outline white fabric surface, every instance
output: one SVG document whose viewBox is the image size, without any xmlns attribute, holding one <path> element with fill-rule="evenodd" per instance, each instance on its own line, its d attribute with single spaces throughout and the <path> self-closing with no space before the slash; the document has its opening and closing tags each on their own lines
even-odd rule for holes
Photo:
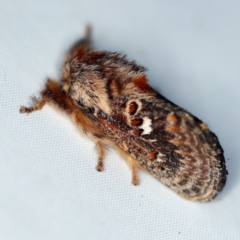
<svg viewBox="0 0 240 240">
<path fill-rule="evenodd" d="M 226 1 L 193 0 L 151 1 L 87 1 L 47 0 L 37 1 L 23 0 L 19 1 L 1 0 L 0 5 L 0 200 L 0 239 L 8 240 L 69 239 L 231 239 L 240 239 L 240 113 L 239 109 L 240 95 L 240 2 L 232 0 Z M 128 57 L 147 67 L 147 74 L 151 85 L 172 101 L 185 108 L 206 122 L 217 135 L 224 149 L 229 173 L 227 183 L 222 193 L 211 203 L 196 203 L 183 200 L 148 174 L 140 172 L 141 185 L 137 187 L 131 186 L 131 172 L 126 164 L 112 148 L 108 153 L 105 162 L 106 170 L 102 173 L 96 172 L 97 153 L 92 142 L 79 134 L 74 125 L 64 116 L 47 106 L 41 111 L 28 115 L 19 115 L 19 105 L 28 104 L 29 96 L 39 92 L 47 76 L 59 78 L 64 53 L 72 43 L 83 35 L 85 23 L 91 23 L 94 28 L 93 36 L 96 48 L 127 53 Z"/>
</svg>

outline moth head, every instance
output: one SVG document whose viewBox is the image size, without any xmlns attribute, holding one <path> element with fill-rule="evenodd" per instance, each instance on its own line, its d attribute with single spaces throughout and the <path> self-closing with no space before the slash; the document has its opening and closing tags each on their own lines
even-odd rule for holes
<svg viewBox="0 0 240 240">
<path fill-rule="evenodd" d="M 70 66 L 71 81 L 70 88 L 70 95 L 76 104 L 83 108 L 92 109 L 96 112 L 100 110 L 107 114 L 111 114 L 111 100 L 113 97 L 120 96 L 129 83 L 139 75 L 143 76 L 143 68 L 135 64 L 135 62 L 128 62 L 125 57 L 119 54 L 106 52 L 102 52 L 91 50 L 84 53 L 80 52 L 72 59 Z"/>
</svg>

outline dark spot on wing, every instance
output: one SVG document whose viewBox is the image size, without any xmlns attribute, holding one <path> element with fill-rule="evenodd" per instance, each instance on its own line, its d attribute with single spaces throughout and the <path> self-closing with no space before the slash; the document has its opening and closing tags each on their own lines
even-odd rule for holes
<svg viewBox="0 0 240 240">
<path fill-rule="evenodd" d="M 131 102 L 129 106 L 129 111 L 130 115 L 134 115 L 138 109 L 138 106 L 136 102 Z"/>
</svg>

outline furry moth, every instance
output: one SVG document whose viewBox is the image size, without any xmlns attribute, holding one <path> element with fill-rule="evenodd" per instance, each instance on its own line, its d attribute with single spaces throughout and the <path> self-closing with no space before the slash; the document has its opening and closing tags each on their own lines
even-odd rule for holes
<svg viewBox="0 0 240 240">
<path fill-rule="evenodd" d="M 203 122 L 185 110 L 168 100 L 153 89 L 148 83 L 143 67 L 138 65 L 133 61 L 129 61 L 121 54 L 95 50 L 91 46 L 90 28 L 87 27 L 85 38 L 77 42 L 70 49 L 64 62 L 60 82 L 48 78 L 39 100 L 34 99 L 32 106 L 28 108 L 23 106 L 19 109 L 21 113 L 29 113 L 40 109 L 47 103 L 68 115 L 79 127 L 86 134 L 96 143 L 99 151 L 97 170 L 101 171 L 105 168 L 103 163 L 106 147 L 111 146 L 115 147 L 128 162 L 132 170 L 132 184 L 139 185 L 137 173 L 139 169 L 144 169 L 183 198 L 194 201 L 206 202 L 212 200 L 225 185 L 227 172 L 222 148 L 215 134 L 211 132 Z"/>
</svg>

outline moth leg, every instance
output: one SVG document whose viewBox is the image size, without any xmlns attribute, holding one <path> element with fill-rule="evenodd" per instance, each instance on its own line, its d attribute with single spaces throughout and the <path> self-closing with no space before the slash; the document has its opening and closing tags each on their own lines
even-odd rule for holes
<svg viewBox="0 0 240 240">
<path fill-rule="evenodd" d="M 96 169 L 100 172 L 104 170 L 104 166 L 103 162 L 105 155 L 106 149 L 103 143 L 101 142 L 97 142 L 96 146 L 97 146 L 99 154 L 98 163 L 96 167 Z"/>
<path fill-rule="evenodd" d="M 30 113 L 34 111 L 41 110 L 43 106 L 47 103 L 48 103 L 54 106 L 54 107 L 58 107 L 61 110 L 69 111 L 71 108 L 67 106 L 69 105 L 68 102 L 69 102 L 66 97 L 62 92 L 59 85 L 56 81 L 49 79 L 48 79 L 45 85 L 45 88 L 41 91 L 40 98 L 40 99 L 35 98 L 37 97 L 33 97 L 31 98 L 32 102 L 32 106 L 30 107 L 21 106 L 20 109 L 20 113 Z M 68 107 L 69 109 L 65 109 Z"/>
<path fill-rule="evenodd" d="M 135 185 L 139 185 L 140 183 L 140 181 L 138 177 L 138 170 L 140 167 L 138 162 L 129 154 L 124 151 L 120 148 L 116 146 L 116 148 L 120 154 L 121 154 L 123 158 L 127 160 L 128 163 L 131 168 L 132 172 L 132 184 Z"/>
<path fill-rule="evenodd" d="M 140 183 L 138 176 L 138 167 L 136 163 L 135 162 L 137 161 L 130 156 L 128 156 L 129 158 L 128 160 L 130 164 L 132 171 L 132 184 L 135 185 L 139 185 Z"/>
<path fill-rule="evenodd" d="M 43 106 L 44 106 L 46 102 L 45 99 L 41 98 L 43 99 L 39 100 L 37 98 L 33 97 L 31 98 L 32 102 L 32 106 L 28 108 L 23 106 L 20 107 L 20 113 L 27 113 L 27 114 L 32 112 L 34 111 L 41 110 Z"/>
</svg>

